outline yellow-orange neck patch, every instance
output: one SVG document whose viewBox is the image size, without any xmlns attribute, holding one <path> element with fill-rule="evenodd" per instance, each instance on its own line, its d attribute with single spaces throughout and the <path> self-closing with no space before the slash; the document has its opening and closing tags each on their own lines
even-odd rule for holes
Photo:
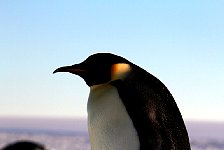
<svg viewBox="0 0 224 150">
<path fill-rule="evenodd" d="M 120 63 L 112 65 L 111 70 L 111 80 L 124 79 L 129 72 L 130 72 L 131 68 L 132 67 L 128 64 L 123 63 Z"/>
</svg>

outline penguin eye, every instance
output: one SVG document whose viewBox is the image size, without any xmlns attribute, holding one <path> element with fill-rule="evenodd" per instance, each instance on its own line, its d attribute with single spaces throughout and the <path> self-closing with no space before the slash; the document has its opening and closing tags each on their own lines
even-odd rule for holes
<svg viewBox="0 0 224 150">
<path fill-rule="evenodd" d="M 132 67 L 128 64 L 124 63 L 116 63 L 118 64 L 113 64 L 111 67 L 111 80 L 124 79 L 129 72 L 130 72 L 131 68 Z"/>
</svg>

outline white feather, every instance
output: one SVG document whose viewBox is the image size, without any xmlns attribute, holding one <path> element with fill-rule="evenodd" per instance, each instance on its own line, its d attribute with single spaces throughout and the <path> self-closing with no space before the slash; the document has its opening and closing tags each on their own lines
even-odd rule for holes
<svg viewBox="0 0 224 150">
<path fill-rule="evenodd" d="M 118 94 L 117 89 L 109 84 L 104 84 L 100 85 L 92 86 L 90 92 L 87 108 L 88 112 L 88 124 L 90 140 L 92 150 L 138 150 L 140 147 L 138 136 L 136 131 L 123 103 Z"/>
</svg>

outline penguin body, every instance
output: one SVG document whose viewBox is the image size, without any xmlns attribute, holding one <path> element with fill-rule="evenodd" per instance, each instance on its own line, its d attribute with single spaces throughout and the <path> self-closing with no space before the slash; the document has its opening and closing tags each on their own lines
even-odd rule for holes
<svg viewBox="0 0 224 150">
<path fill-rule="evenodd" d="M 105 84 L 95 87 L 91 87 L 87 108 L 88 112 L 88 126 L 91 144 L 91 149 L 94 150 L 136 150 L 140 148 L 137 132 L 135 129 L 131 119 L 128 114 L 123 103 L 119 96 L 117 89 L 113 86 L 109 84 Z"/>
<path fill-rule="evenodd" d="M 164 84 L 155 77 L 143 69 L 138 66 L 119 56 L 108 53 L 99 53 L 89 56 L 84 62 L 70 66 L 62 67 L 55 70 L 54 72 L 69 72 L 78 75 L 83 78 L 88 86 L 90 86 L 90 92 L 87 109 L 88 113 L 88 123 L 91 147 L 94 150 L 165 150 L 190 150 L 189 140 L 186 128 L 180 112 L 171 94 Z"/>
</svg>

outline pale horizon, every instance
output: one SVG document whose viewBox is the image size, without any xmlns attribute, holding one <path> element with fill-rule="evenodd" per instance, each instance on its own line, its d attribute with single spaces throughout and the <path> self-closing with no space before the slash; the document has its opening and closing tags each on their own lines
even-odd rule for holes
<svg viewBox="0 0 224 150">
<path fill-rule="evenodd" d="M 0 140 L 1 138 L 0 144 L 0 148 L 10 143 L 13 143 L 17 141 L 24 140 L 34 141 L 43 144 L 51 149 L 69 150 L 75 147 L 75 149 L 80 150 L 90 150 L 89 135 L 88 137 L 87 119 L 58 119 L 54 118 L 49 119 L 45 118 L 44 119 L 38 118 L 27 119 L 21 118 L 11 118 L 9 119 L 0 117 Z M 220 123 L 215 122 L 189 122 L 185 122 L 187 129 L 191 145 L 191 150 L 203 150 L 207 149 L 222 150 L 224 146 L 223 142 L 224 140 L 224 122 Z"/>
</svg>

